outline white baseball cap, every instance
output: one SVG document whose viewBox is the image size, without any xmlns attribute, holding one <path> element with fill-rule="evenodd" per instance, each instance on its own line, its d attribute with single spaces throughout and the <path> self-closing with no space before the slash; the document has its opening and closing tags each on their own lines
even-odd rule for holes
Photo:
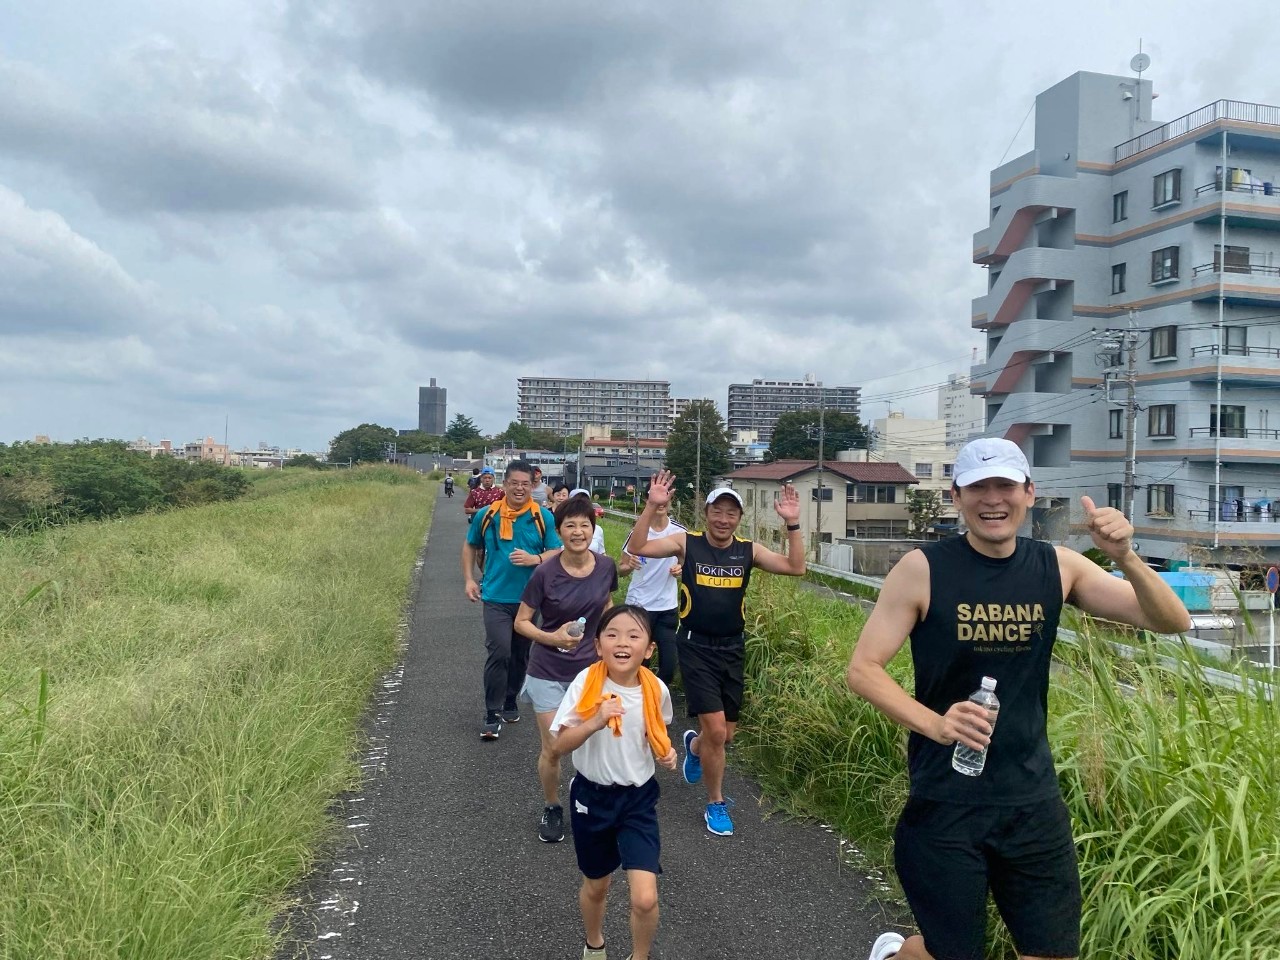
<svg viewBox="0 0 1280 960">
<path fill-rule="evenodd" d="M 705 502 L 707 506 L 712 505 L 715 501 L 721 497 L 726 496 L 732 497 L 738 504 L 741 510 L 745 510 L 745 506 L 741 496 L 737 491 L 730 487 L 722 487 L 712 490 L 708 495 Z"/>
<path fill-rule="evenodd" d="M 591 499 L 591 492 L 585 488 L 576 488 L 570 491 L 570 497 L 579 495 L 583 495 L 590 499 Z"/>
<path fill-rule="evenodd" d="M 968 443 L 959 453 L 953 466 L 953 483 L 958 487 L 964 487 L 988 478 L 1002 478 L 1021 483 L 1029 479 L 1030 468 L 1027 459 L 1017 444 L 1002 438 L 979 438 Z"/>
</svg>

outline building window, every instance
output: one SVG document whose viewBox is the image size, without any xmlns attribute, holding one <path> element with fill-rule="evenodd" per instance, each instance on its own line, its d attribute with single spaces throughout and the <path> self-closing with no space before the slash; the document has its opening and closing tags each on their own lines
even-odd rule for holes
<svg viewBox="0 0 1280 960">
<path fill-rule="evenodd" d="M 1223 405 L 1211 404 L 1210 413 L 1210 436 L 1219 436 L 1233 438 L 1242 438 L 1246 436 L 1245 421 L 1245 407 L 1241 405 Z"/>
<path fill-rule="evenodd" d="M 1237 355 L 1244 356 L 1248 355 L 1247 338 L 1248 328 L 1243 326 L 1225 326 L 1221 329 L 1223 333 L 1222 342 L 1223 352 L 1228 355 Z"/>
<path fill-rule="evenodd" d="M 951 479 L 953 476 L 954 463 L 944 463 L 942 466 L 942 475 L 944 479 Z"/>
<path fill-rule="evenodd" d="M 1107 483 L 1107 505 L 1112 508 L 1116 509 L 1123 510 L 1123 484 L 1119 483 Z"/>
<path fill-rule="evenodd" d="M 1127 219 L 1127 206 L 1128 190 L 1113 194 L 1113 223 L 1120 222 Z"/>
<path fill-rule="evenodd" d="M 1153 484 L 1148 486 L 1147 513 L 1159 515 L 1172 516 L 1174 511 L 1174 484 Z"/>
<path fill-rule="evenodd" d="M 833 498 L 833 488 L 825 485 L 821 489 L 821 502 L 832 502 Z M 811 500 L 815 502 L 819 501 L 819 488 L 815 487 L 810 490 L 811 496 Z"/>
<path fill-rule="evenodd" d="M 1181 169 L 1173 169 L 1157 175 L 1153 179 L 1153 207 L 1159 207 L 1180 201 L 1181 175 Z"/>
<path fill-rule="evenodd" d="M 953 506 L 954 503 L 953 498 L 953 494 L 951 488 L 947 488 L 940 491 L 941 495 L 941 501 L 944 506 Z"/>
<path fill-rule="evenodd" d="M 1151 283 L 1157 283 L 1177 279 L 1179 275 L 1179 247 L 1172 246 L 1153 251 L 1152 256 Z"/>
<path fill-rule="evenodd" d="M 1124 411 L 1120 409 L 1108 410 L 1109 422 L 1109 438 L 1114 439 L 1118 439 L 1123 437 L 1123 415 Z"/>
<path fill-rule="evenodd" d="M 1126 292 L 1126 281 L 1127 263 L 1120 263 L 1112 266 L 1111 279 L 1111 291 L 1112 295 L 1122 294 Z"/>
<path fill-rule="evenodd" d="M 1151 333 L 1150 348 L 1150 359 L 1154 360 L 1177 357 L 1177 327 L 1173 325 L 1154 328 Z"/>
<path fill-rule="evenodd" d="M 1175 437 L 1175 404 L 1158 404 L 1150 407 L 1148 411 L 1148 437 Z"/>
<path fill-rule="evenodd" d="M 897 503 L 896 493 L 898 488 L 893 485 L 848 484 L 848 502 L 863 503 Z"/>
<path fill-rule="evenodd" d="M 914 474 L 917 478 L 924 479 L 932 479 L 933 475 L 933 463 L 916 463 L 914 467 Z"/>
</svg>

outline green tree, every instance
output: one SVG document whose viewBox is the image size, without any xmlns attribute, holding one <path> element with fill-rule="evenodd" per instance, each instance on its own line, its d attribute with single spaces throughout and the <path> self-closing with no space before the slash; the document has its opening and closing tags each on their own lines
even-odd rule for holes
<svg viewBox="0 0 1280 960">
<path fill-rule="evenodd" d="M 323 469 L 324 466 L 318 458 L 310 454 L 300 454 L 287 459 L 283 464 L 284 467 L 302 467 L 312 469 Z"/>
<path fill-rule="evenodd" d="M 386 460 L 386 444 L 399 440 L 396 429 L 375 424 L 366 423 L 339 433 L 330 443 L 329 459 L 331 463 L 351 463 L 382 462 Z"/>
<path fill-rule="evenodd" d="M 699 400 L 691 403 L 676 421 L 668 438 L 665 462 L 666 468 L 676 475 L 676 498 L 684 504 L 694 503 L 695 491 L 703 495 L 714 488 L 716 478 L 730 472 L 729 444 L 724 422 L 711 400 Z"/>
<path fill-rule="evenodd" d="M 417 454 L 431 453 L 435 451 L 443 449 L 443 437 L 424 433 L 417 430 L 400 432 L 396 441 L 398 453 Z"/>
<path fill-rule="evenodd" d="M 815 407 L 783 413 L 777 420 L 767 455 L 768 460 L 797 459 L 817 459 L 819 446 L 819 425 L 825 433 L 824 458 L 833 458 L 838 450 L 866 447 L 866 429 L 857 416 L 832 409 L 825 410 L 825 415 Z"/>
<path fill-rule="evenodd" d="M 464 445 L 482 439 L 482 434 L 474 422 L 468 417 L 460 413 L 455 415 L 444 435 L 445 439 L 454 445 Z"/>
<path fill-rule="evenodd" d="M 512 420 L 504 431 L 491 438 L 492 446 L 501 446 L 509 444 L 518 450 L 538 449 L 538 445 L 535 438 L 535 433 L 532 429 L 520 422 Z"/>
<path fill-rule="evenodd" d="M 941 492 L 936 490 L 908 489 L 906 493 L 907 509 L 909 516 L 908 536 L 919 537 L 931 528 L 942 515 L 942 503 Z"/>
</svg>

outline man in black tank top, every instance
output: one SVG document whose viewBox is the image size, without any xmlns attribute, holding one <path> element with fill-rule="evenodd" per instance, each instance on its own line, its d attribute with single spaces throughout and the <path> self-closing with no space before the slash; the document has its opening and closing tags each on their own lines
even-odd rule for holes
<svg viewBox="0 0 1280 960">
<path fill-rule="evenodd" d="M 1096 507 L 1090 497 L 1081 497 L 1085 525 L 1095 544 L 1126 576 L 1119 580 L 1074 550 L 1016 536 L 1036 495 L 1026 459 L 1017 445 L 1005 439 L 979 439 L 962 448 L 954 464 L 952 492 L 968 533 L 910 552 L 890 571 L 851 657 L 846 680 L 852 690 L 909 730 L 910 796 L 895 831 L 895 866 L 921 934 L 905 940 L 897 933 L 882 934 L 871 951 L 871 960 L 966 960 L 984 957 L 987 892 L 991 893 L 1023 959 L 1075 957 L 1078 953 L 1081 897 L 1069 816 L 1061 797 L 1046 732 L 1050 658 L 1064 601 L 1094 615 L 1163 633 L 1177 633 L 1190 628 L 1188 613 L 1171 589 L 1132 550 L 1133 527 L 1117 509 Z M 914 699 L 884 669 L 909 637 L 915 674 Z M 982 775 L 965 776 L 950 767 L 956 743 L 978 750 L 991 746 Z M 984 708 L 967 700 L 985 675 L 997 679 L 998 725 Z"/>
<path fill-rule="evenodd" d="M 674 477 L 668 470 L 653 476 L 645 508 L 629 538 L 628 553 L 653 558 L 676 556 L 681 566 L 677 646 L 689 715 L 699 717 L 699 731 L 685 731 L 684 779 L 691 784 L 704 780 L 708 801 L 704 817 L 709 832 L 726 837 L 734 830 L 722 790 L 726 746 L 733 738 L 744 691 L 744 601 L 752 569 L 799 577 L 805 570 L 799 498 L 794 488 L 786 486 L 774 509 L 786 525 L 787 554 L 781 554 L 735 535 L 743 514 L 742 498 L 730 487 L 715 488 L 706 498 L 704 531 L 681 531 L 649 541 L 650 522 L 658 507 L 670 502 Z"/>
</svg>

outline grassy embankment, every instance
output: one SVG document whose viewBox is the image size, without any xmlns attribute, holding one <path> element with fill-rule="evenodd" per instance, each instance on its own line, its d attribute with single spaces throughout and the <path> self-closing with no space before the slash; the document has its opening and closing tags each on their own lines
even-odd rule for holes
<svg viewBox="0 0 1280 960">
<path fill-rule="evenodd" d="M 0 541 L 0 703 L 0 958 L 246 958 L 270 956 L 273 924 L 289 884 L 300 878 L 332 832 L 325 811 L 332 797 L 359 780 L 352 752 L 360 716 L 376 680 L 392 663 L 409 580 L 430 516 L 433 487 L 407 471 L 373 468 L 340 473 L 290 473 L 259 479 L 251 499 L 113 522 L 78 525 Z"/>
</svg>

